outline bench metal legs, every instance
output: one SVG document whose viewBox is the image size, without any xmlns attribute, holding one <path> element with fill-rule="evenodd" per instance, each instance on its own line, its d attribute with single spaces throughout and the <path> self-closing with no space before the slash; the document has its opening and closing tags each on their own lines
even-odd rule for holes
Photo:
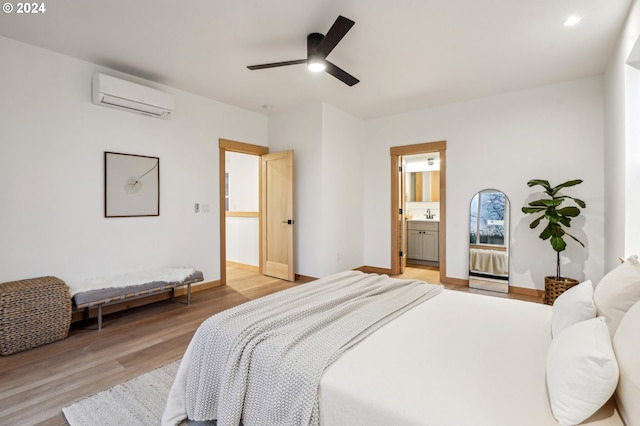
<svg viewBox="0 0 640 426">
<path fill-rule="evenodd" d="M 97 304 L 96 306 L 95 304 L 96 310 L 96 316 L 98 323 L 98 330 L 101 330 L 102 326 L 102 304 Z M 87 306 L 84 311 L 84 320 L 86 323 L 89 319 L 89 314 L 90 308 L 91 307 Z"/>
<path fill-rule="evenodd" d="M 190 305 L 191 291 L 191 283 L 188 283 L 187 286 L 187 305 Z M 172 301 L 175 301 L 175 286 L 172 290 Z"/>
<path fill-rule="evenodd" d="M 100 305 L 97 305 L 97 316 L 98 326 L 98 330 L 101 330 L 102 326 L 102 304 L 98 304 Z"/>
<path fill-rule="evenodd" d="M 103 303 L 99 303 L 94 305 L 96 309 L 96 314 L 98 326 L 98 330 L 102 330 L 102 309 Z M 187 283 L 187 305 L 190 305 L 191 293 L 191 283 Z M 88 305 L 85 309 L 85 320 L 89 320 L 89 308 Z M 140 296 L 127 298 L 126 300 L 131 300 L 136 299 L 142 297 L 146 297 L 150 294 L 146 294 Z M 171 288 L 172 297 L 172 301 L 176 300 L 175 299 L 175 287 Z M 124 301 L 126 299 L 123 299 L 116 302 Z M 113 302 L 105 304 L 109 305 L 113 303 Z M 165 293 L 169 290 L 164 290 Z"/>
</svg>

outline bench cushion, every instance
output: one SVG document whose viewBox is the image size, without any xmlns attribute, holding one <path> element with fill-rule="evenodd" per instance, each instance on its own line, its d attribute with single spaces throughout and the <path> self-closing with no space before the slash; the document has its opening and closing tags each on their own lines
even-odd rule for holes
<svg viewBox="0 0 640 426">
<path fill-rule="evenodd" d="M 203 280 L 203 272 L 188 268 L 165 268 L 115 276 L 88 280 L 77 286 L 69 286 L 76 307 L 90 307 L 96 304 L 109 302 L 151 292 L 157 290 L 179 286 Z"/>
</svg>

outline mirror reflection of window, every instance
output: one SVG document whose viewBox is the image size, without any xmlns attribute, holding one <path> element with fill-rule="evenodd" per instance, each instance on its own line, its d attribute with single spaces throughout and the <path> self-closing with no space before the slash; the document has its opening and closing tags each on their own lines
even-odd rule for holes
<svg viewBox="0 0 640 426">
<path fill-rule="evenodd" d="M 470 244 L 480 244 L 505 246 L 506 229 L 505 214 L 507 200 L 503 192 L 498 191 L 486 190 L 478 193 L 474 196 L 471 202 L 470 213 Z"/>
<path fill-rule="evenodd" d="M 508 293 L 509 289 L 509 201 L 503 192 L 491 189 L 486 189 L 475 194 L 470 203 L 469 252 L 469 284 L 470 288 Z"/>
</svg>

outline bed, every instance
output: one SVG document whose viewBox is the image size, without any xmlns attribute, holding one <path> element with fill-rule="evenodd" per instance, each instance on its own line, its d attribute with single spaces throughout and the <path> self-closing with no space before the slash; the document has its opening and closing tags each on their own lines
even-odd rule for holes
<svg viewBox="0 0 640 426">
<path fill-rule="evenodd" d="M 638 359 L 640 318 L 640 303 L 632 309 L 628 292 L 624 294 L 625 311 L 637 311 L 625 324 L 626 316 L 616 307 L 615 322 L 624 332 L 616 333 L 608 317 L 596 317 L 596 292 L 588 281 L 559 301 L 558 307 L 441 289 L 375 327 L 342 352 L 324 369 L 317 386 L 317 412 L 309 422 L 268 422 L 272 424 L 368 425 L 406 425 L 473 426 L 582 424 L 605 426 L 637 424 L 640 420 L 636 402 L 640 396 Z M 196 369 L 197 332 L 184 357 L 169 397 L 163 418 L 163 425 L 178 424 L 187 417 L 197 420 L 212 420 L 189 415 L 188 401 L 190 393 L 219 393 L 227 384 L 217 386 L 206 380 L 196 387 L 188 385 Z M 249 389 L 236 408 L 247 426 L 253 426 L 246 404 L 256 394 Z M 577 335 L 588 335 L 587 363 L 568 353 L 583 347 L 573 339 Z M 572 373 L 577 368 L 578 383 L 569 377 L 569 393 L 578 391 L 578 401 L 566 395 L 567 372 Z M 261 372 L 263 360 L 259 357 L 251 360 L 249 371 Z M 217 411 L 218 426 L 236 425 L 236 421 L 226 422 L 222 411 Z M 637 276 L 636 288 L 640 290 L 640 267 L 626 262 Z M 205 345 L 206 351 L 216 351 L 217 345 Z M 585 417 L 583 403 L 589 404 L 590 413 Z M 274 378 L 273 389 L 280 386 L 281 378 Z M 596 404 L 588 399 L 595 395 L 602 401 Z M 594 355 L 593 345 L 604 350 Z M 350 278 L 359 273 L 351 271 L 344 274 Z M 578 301 L 582 306 L 577 312 L 573 307 Z M 217 396 L 223 400 L 228 396 L 221 393 Z M 252 358 L 260 354 L 250 353 L 247 357 Z M 313 355 L 302 363 L 315 360 Z M 617 285 L 618 278 L 608 280 Z M 249 375 L 242 380 L 255 380 Z M 597 334 L 600 340 L 590 339 Z"/>
</svg>

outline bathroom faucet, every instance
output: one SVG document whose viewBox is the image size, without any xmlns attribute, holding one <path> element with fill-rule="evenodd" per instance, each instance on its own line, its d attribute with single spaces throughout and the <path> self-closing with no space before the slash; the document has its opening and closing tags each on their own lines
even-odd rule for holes
<svg viewBox="0 0 640 426">
<path fill-rule="evenodd" d="M 425 214 L 425 218 L 428 219 L 432 219 L 433 217 L 430 211 L 430 209 L 427 209 L 427 212 Z"/>
</svg>

